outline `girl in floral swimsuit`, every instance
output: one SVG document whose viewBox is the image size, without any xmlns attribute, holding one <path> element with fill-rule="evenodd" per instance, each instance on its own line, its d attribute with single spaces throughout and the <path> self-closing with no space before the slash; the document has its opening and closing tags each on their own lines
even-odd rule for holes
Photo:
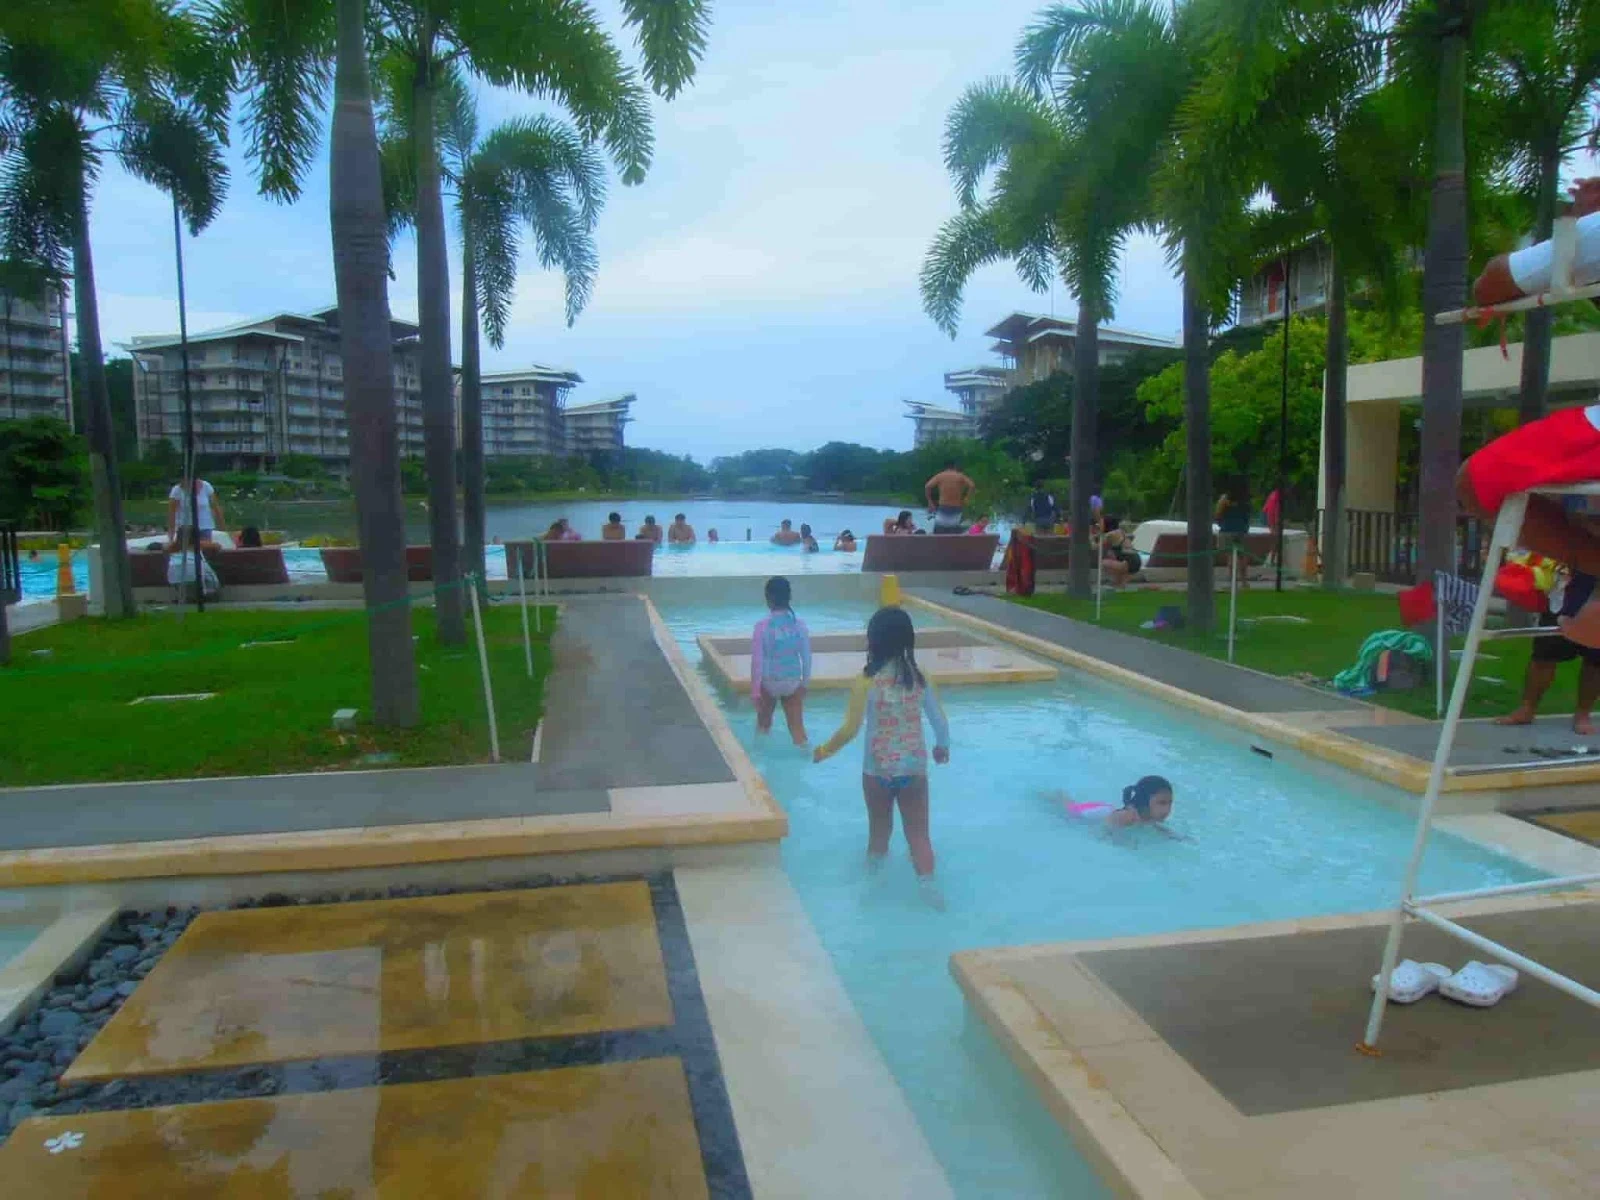
<svg viewBox="0 0 1600 1200">
<path fill-rule="evenodd" d="M 934 689 L 914 660 L 914 628 L 908 615 L 898 607 L 884 607 L 872 616 L 867 629 L 867 660 L 863 675 L 854 682 L 844 725 L 813 755 L 818 763 L 843 749 L 866 724 L 863 791 L 869 819 L 868 867 L 879 867 L 887 854 L 897 804 L 914 867 L 930 903 L 942 907 L 934 878 L 935 860 L 929 832 L 928 751 L 922 724 L 924 716 L 935 732 L 932 760 L 943 765 L 949 761 L 949 726 Z"/>
</svg>

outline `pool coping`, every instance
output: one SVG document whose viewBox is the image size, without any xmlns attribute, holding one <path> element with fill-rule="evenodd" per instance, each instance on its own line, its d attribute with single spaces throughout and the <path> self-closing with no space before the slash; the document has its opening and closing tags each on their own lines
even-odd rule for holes
<svg viewBox="0 0 1600 1200">
<path fill-rule="evenodd" d="M 395 867 L 489 859 L 777 841 L 788 834 L 788 820 L 711 695 L 688 663 L 648 595 L 633 593 L 643 601 L 656 644 L 729 767 L 744 803 L 730 806 L 727 784 L 692 784 L 607 789 L 613 801 L 611 812 L 514 817 L 100 844 L 0 852 L 0 888 L 94 883 L 159 877 L 178 878 Z M 316 779 L 338 781 L 335 773 L 320 773 Z M 108 783 L 94 786 L 125 788 L 135 783 Z M 386 775 L 440 768 L 404 768 Z"/>
<path fill-rule="evenodd" d="M 1285 721 L 1273 715 L 1241 710 L 1095 657 L 917 595 L 906 594 L 904 602 L 936 613 L 945 620 L 965 622 L 1025 649 L 1198 714 L 1253 733 L 1313 757 L 1414 794 L 1425 792 L 1432 764 L 1326 729 L 1310 728 Z M 1600 782 L 1600 765 L 1541 767 L 1537 769 L 1468 773 L 1447 770 L 1441 791 L 1457 793 L 1491 792 Z"/>
<path fill-rule="evenodd" d="M 1009 1058 L 1034 1087 L 1054 1119 L 1114 1193 L 1151 1200 L 1200 1200 L 1204 1195 L 1080 1051 L 1101 1040 L 1091 1035 L 1111 1022 L 1140 1029 L 1145 1040 L 1167 1044 L 1106 987 L 1089 989 L 1095 999 L 1080 1001 L 1074 1012 L 1088 1033 L 1077 1044 L 1028 998 L 1009 970 L 1014 964 L 1090 951 L 1201 943 L 1377 925 L 1389 920 L 1387 910 L 1303 918 L 1160 933 L 960 951 L 950 956 L 949 968 L 968 1005 L 994 1034 Z M 1452 905 L 1455 918 L 1595 903 L 1600 889 L 1579 890 L 1543 896 L 1491 898 Z M 1331 1111 L 1361 1108 L 1360 1104 L 1334 1107 Z"/>
<path fill-rule="evenodd" d="M 58 975 L 72 972 L 86 960 L 101 935 L 118 914 L 118 907 L 99 905 L 60 913 L 42 929 L 25 948 L 0 969 L 0 1036 L 8 1034 L 50 988 Z M 25 909 L 5 915 L 0 921 L 11 923 L 31 914 Z"/>
</svg>

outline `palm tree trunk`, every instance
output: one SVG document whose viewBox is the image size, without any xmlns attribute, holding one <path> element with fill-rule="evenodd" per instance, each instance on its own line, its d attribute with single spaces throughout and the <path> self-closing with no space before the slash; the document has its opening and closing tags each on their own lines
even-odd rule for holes
<svg viewBox="0 0 1600 1200">
<path fill-rule="evenodd" d="M 1096 422 L 1098 402 L 1098 311 L 1080 299 L 1074 350 L 1074 370 L 1072 411 L 1070 503 L 1071 507 L 1071 535 L 1069 565 L 1069 594 L 1081 598 L 1090 597 L 1093 571 L 1090 498 L 1093 491 L 1096 448 Z"/>
<path fill-rule="evenodd" d="M 390 323 L 387 294 L 388 248 L 378 150 L 366 59 L 363 0 L 337 0 L 338 36 L 335 87 L 336 100 L 331 139 L 330 223 L 337 289 L 346 406 L 350 428 L 350 457 L 362 552 L 364 600 L 367 608 L 373 718 L 379 725 L 409 727 L 419 722 L 419 708 L 408 590 Z"/>
<path fill-rule="evenodd" d="M 451 370 L 447 247 L 439 163 L 433 76 L 435 67 L 426 51 L 417 65 L 412 94 L 417 163 L 417 283 L 421 339 L 420 370 L 436 613 L 439 641 L 448 645 L 465 643 L 464 604 L 460 584 L 460 546 L 457 525 L 456 428 Z M 425 51 L 432 37 L 423 33 Z"/>
<path fill-rule="evenodd" d="M 1323 423 L 1324 471 L 1324 514 L 1322 526 L 1322 578 L 1324 588 L 1335 589 L 1343 586 L 1346 576 L 1346 407 L 1348 372 L 1348 348 L 1346 282 L 1342 258 L 1335 249 L 1331 252 L 1328 290 Z"/>
<path fill-rule="evenodd" d="M 1186 444 L 1186 513 L 1189 557 L 1187 573 L 1187 624 L 1192 632 L 1205 633 L 1213 627 L 1215 577 L 1212 556 L 1212 496 L 1209 391 L 1208 320 L 1199 292 L 1192 252 L 1186 251 L 1184 264 L 1183 305 L 1184 400 Z"/>
<path fill-rule="evenodd" d="M 1524 424 L 1545 416 L 1551 351 L 1553 314 L 1548 308 L 1540 307 L 1528 311 L 1525 316 L 1519 408 L 1519 422 Z M 1557 204 L 1561 158 L 1559 143 L 1553 138 L 1541 151 L 1538 201 L 1536 217 L 1535 241 L 1544 241 L 1552 236 Z"/>
<path fill-rule="evenodd" d="M 460 390 L 465 564 L 478 575 L 480 591 L 485 574 L 484 456 L 480 370 L 480 348 L 475 277 L 474 251 L 467 221 L 462 222 L 461 370 Z"/>
<path fill-rule="evenodd" d="M 1423 360 L 1420 495 L 1419 504 L 1419 578 L 1431 579 L 1436 570 L 1455 570 L 1456 528 L 1455 476 L 1460 465 L 1464 330 L 1461 324 L 1442 326 L 1434 322 L 1435 313 L 1464 307 L 1467 293 L 1467 225 L 1464 130 L 1467 16 L 1458 2 L 1441 38 L 1436 117 L 1433 152 L 1434 169 L 1423 283 Z"/>
<path fill-rule="evenodd" d="M 125 527 L 113 425 L 102 348 L 88 220 L 87 179 L 80 174 L 73 236 L 74 300 L 80 359 L 83 369 L 85 428 L 89 448 L 95 513 L 95 531 L 100 545 L 101 579 L 105 616 L 113 618 L 132 617 L 136 612 L 125 538 Z"/>
</svg>

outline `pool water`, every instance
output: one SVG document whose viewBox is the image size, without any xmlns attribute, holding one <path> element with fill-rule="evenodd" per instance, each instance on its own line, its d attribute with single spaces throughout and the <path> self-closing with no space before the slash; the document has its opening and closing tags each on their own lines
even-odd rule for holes
<svg viewBox="0 0 1600 1200">
<path fill-rule="evenodd" d="M 735 729 L 791 818 L 781 855 L 787 871 L 860 1014 L 898 1081 L 959 1197 L 1100 1196 L 1105 1190 L 966 1007 L 947 966 L 950 953 L 963 949 L 1159 932 L 1380 908 L 1392 904 L 1414 827 L 1411 818 L 1373 797 L 1263 758 L 1198 721 L 1070 671 L 1054 684 L 948 687 L 941 694 L 952 728 L 952 762 L 931 770 L 932 829 L 948 911 L 935 913 L 921 903 L 899 831 L 887 866 L 875 877 L 865 873 L 859 742 L 820 766 L 780 734 L 757 739 L 750 706 L 718 693 Z M 1177 791 L 1171 826 L 1194 840 L 1180 842 L 1144 828 L 1107 838 L 1099 827 L 1065 819 L 1054 794 L 1118 804 L 1121 787 L 1150 772 L 1169 777 Z M 1421 889 L 1437 891 L 1535 879 L 1538 872 L 1442 833 L 1431 839 Z M 687 606 L 663 612 L 693 662 L 699 662 L 694 634 L 745 632 L 761 613 L 748 607 Z M 860 631 L 869 610 L 838 606 L 808 607 L 798 587 L 796 609 L 814 632 Z M 842 719 L 845 695 L 824 692 L 807 699 L 807 725 L 814 741 L 828 737 Z"/>
<path fill-rule="evenodd" d="M 29 946 L 41 930 L 40 926 L 35 926 L 0 922 L 0 968 L 4 967 Z"/>
</svg>

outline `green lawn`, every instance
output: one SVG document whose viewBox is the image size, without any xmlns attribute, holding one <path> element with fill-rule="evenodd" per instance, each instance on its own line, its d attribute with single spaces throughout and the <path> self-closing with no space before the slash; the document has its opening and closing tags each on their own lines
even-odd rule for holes
<svg viewBox="0 0 1600 1200">
<path fill-rule="evenodd" d="M 393 755 L 393 765 L 424 765 L 486 761 L 490 752 L 475 640 L 460 648 L 444 648 L 436 640 L 432 610 L 413 612 L 423 722 L 414 730 L 386 730 L 371 726 L 365 617 L 361 612 L 158 612 L 119 622 L 91 619 L 31 632 L 13 639 L 13 666 L 0 669 L 0 786 L 323 770 L 371 766 L 365 755 Z M 534 636 L 534 680 L 527 677 L 518 610 L 511 605 L 493 605 L 483 614 L 503 759 L 527 758 L 540 713 L 555 609 L 544 609 L 544 634 Z M 332 730 L 331 713 L 341 707 L 358 708 L 362 719 L 353 733 Z M 129 704 L 141 695 L 216 692 L 207 700 Z M 247 641 L 282 641 L 290 644 L 246 646 Z"/>
<path fill-rule="evenodd" d="M 1259 584 L 1241 593 L 1235 663 L 1271 674 L 1315 679 L 1324 683 L 1355 662 L 1361 642 L 1372 632 L 1400 627 L 1397 601 L 1393 595 L 1349 591 L 1331 592 L 1308 588 L 1275 592 Z M 1217 596 L 1217 634 L 1199 638 L 1185 631 L 1150 631 L 1139 628 L 1163 605 L 1185 606 L 1183 592 L 1132 590 L 1105 595 L 1101 625 L 1225 660 L 1228 595 Z M 1487 643 L 1468 702 L 1467 716 L 1494 716 L 1510 710 L 1520 694 L 1531 643 L 1520 639 Z M 1053 594 L 1038 594 L 1015 602 L 1093 623 L 1095 603 Z M 1367 698 L 1375 703 L 1432 718 L 1435 707 L 1432 685 L 1405 694 L 1379 693 Z M 1541 712 L 1571 712 L 1574 703 L 1577 667 L 1563 667 L 1541 706 Z M 1307 624 L 1249 619 L 1277 615 L 1306 617 Z"/>
</svg>

